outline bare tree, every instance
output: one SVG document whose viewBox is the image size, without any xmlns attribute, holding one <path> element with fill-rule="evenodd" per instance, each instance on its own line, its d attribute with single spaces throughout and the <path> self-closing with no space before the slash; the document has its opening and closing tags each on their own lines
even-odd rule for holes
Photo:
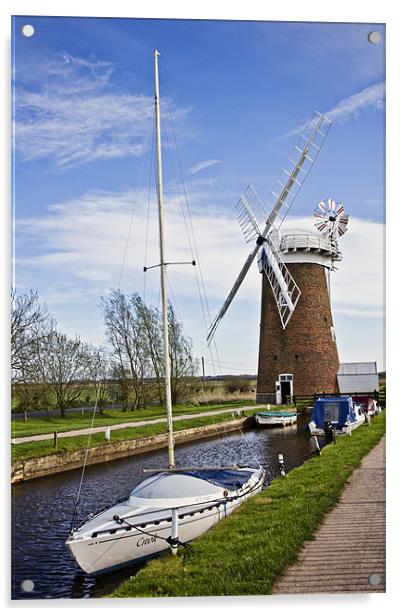
<svg viewBox="0 0 402 616">
<path fill-rule="evenodd" d="M 112 347 L 115 361 L 115 371 L 119 373 L 121 379 L 128 369 L 134 400 L 134 407 L 145 406 L 152 391 L 151 381 L 155 382 L 160 403 L 164 403 L 164 368 L 162 322 L 161 315 L 157 308 L 146 305 L 137 292 L 127 296 L 118 290 L 113 290 L 107 299 L 102 298 L 101 305 L 107 330 L 108 340 Z M 172 393 L 172 400 L 175 404 L 179 397 L 187 390 L 190 378 L 195 374 L 196 364 L 192 355 L 192 340 L 185 335 L 183 327 L 179 321 L 171 304 L 168 311 L 169 331 L 169 352 L 171 365 Z"/>
<path fill-rule="evenodd" d="M 113 382 L 116 387 L 116 394 L 117 392 L 116 400 L 121 406 L 122 411 L 125 412 L 127 411 L 129 404 L 130 380 L 130 376 L 127 370 L 123 365 L 123 364 L 115 360 L 112 364 L 112 378 Z"/>
<path fill-rule="evenodd" d="M 46 325 L 52 321 L 46 305 L 39 302 L 38 294 L 32 290 L 28 293 L 17 295 L 13 287 L 11 293 L 11 368 L 13 372 L 17 372 L 26 369 L 27 364 L 31 362 L 32 351 L 32 346 L 39 336 L 43 335 Z"/>
<path fill-rule="evenodd" d="M 141 401 L 141 391 L 144 379 L 144 363 L 145 359 L 141 342 L 141 332 L 136 319 L 136 315 L 130 297 L 126 297 L 120 290 L 113 290 L 107 299 L 101 297 L 101 306 L 106 326 L 108 340 L 113 350 L 115 361 L 119 366 L 123 366 L 129 370 L 133 400 L 133 409 L 137 409 Z"/>
<path fill-rule="evenodd" d="M 170 359 L 171 377 L 171 387 L 172 403 L 176 404 L 181 396 L 186 393 L 190 386 L 194 375 L 197 370 L 197 363 L 192 354 L 192 340 L 186 335 L 182 324 L 178 319 L 173 307 L 169 302 L 168 309 L 169 352 Z"/>
<path fill-rule="evenodd" d="M 96 403 L 101 415 L 109 397 L 111 371 L 109 358 L 103 347 L 97 347 L 90 345 L 86 345 L 85 350 L 88 360 L 88 375 L 95 388 Z"/>
<path fill-rule="evenodd" d="M 131 301 L 135 309 L 137 325 L 140 331 L 140 338 L 142 349 L 142 356 L 148 360 L 143 362 L 149 373 L 149 377 L 147 391 L 144 387 L 144 406 L 148 398 L 153 394 L 150 384 L 151 379 L 155 381 L 156 385 L 156 391 L 160 405 L 164 403 L 163 373 L 164 375 L 163 358 L 162 331 L 161 324 L 161 316 L 157 308 L 147 305 L 138 294 L 133 294 Z"/>
<path fill-rule="evenodd" d="M 79 399 L 87 383 L 89 372 L 88 366 L 89 358 L 84 346 L 78 337 L 71 339 L 53 329 L 49 334 L 38 343 L 38 359 L 44 382 L 48 383 L 63 417 L 65 417 L 65 410 Z"/>
<path fill-rule="evenodd" d="M 45 339 L 56 323 L 49 313 L 46 305 L 39 302 L 38 294 L 32 291 L 28 293 L 17 295 L 13 287 L 11 293 L 11 359 L 12 381 L 15 386 L 14 391 L 19 400 L 19 406 L 23 414 L 23 420 L 27 421 L 29 410 L 39 410 L 42 406 L 48 410 L 50 403 L 48 385 L 43 379 L 38 360 L 38 344 Z"/>
</svg>

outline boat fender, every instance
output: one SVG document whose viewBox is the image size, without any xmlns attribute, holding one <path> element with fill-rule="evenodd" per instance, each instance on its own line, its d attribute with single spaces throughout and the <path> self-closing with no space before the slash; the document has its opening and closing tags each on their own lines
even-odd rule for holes
<svg viewBox="0 0 402 616">
<path fill-rule="evenodd" d="M 282 476 L 286 476 L 286 474 L 284 460 L 283 454 L 279 453 L 278 456 L 278 469 L 277 474 L 279 474 Z"/>
</svg>

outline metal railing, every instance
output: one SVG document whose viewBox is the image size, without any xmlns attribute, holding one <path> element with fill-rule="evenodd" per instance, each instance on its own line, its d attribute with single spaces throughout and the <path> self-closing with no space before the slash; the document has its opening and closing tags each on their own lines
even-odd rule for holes
<svg viewBox="0 0 402 616">
<path fill-rule="evenodd" d="M 333 254 L 338 255 L 339 250 L 336 244 L 332 241 L 319 235 L 308 233 L 294 233 L 292 234 L 286 234 L 282 236 L 280 244 L 280 250 L 284 252 L 298 249 L 305 250 L 310 250 L 321 251 Z"/>
</svg>

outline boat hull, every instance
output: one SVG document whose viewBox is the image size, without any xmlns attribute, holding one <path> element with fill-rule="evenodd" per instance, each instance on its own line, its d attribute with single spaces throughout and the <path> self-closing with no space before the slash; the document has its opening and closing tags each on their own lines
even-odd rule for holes
<svg viewBox="0 0 402 616">
<path fill-rule="evenodd" d="M 256 422 L 259 426 L 266 427 L 280 427 L 289 426 L 295 424 L 297 420 L 297 415 L 291 415 L 288 417 L 283 417 L 267 416 L 255 414 L 254 417 Z"/>
<path fill-rule="evenodd" d="M 145 528 L 141 529 L 141 520 L 136 521 L 135 528 L 128 529 L 123 523 L 120 528 L 113 529 L 113 534 L 108 534 L 97 537 L 77 537 L 78 531 L 67 540 L 66 544 L 80 568 L 88 574 L 99 575 L 152 557 L 171 548 L 166 540 L 172 536 L 172 526 L 169 518 L 164 521 L 144 524 Z M 244 500 L 262 490 L 265 473 L 261 470 L 260 476 L 245 494 L 232 499 L 230 494 L 227 500 L 190 507 L 178 507 L 179 520 L 178 531 L 179 542 L 186 543 L 205 533 L 222 519 L 230 515 Z M 171 510 L 165 510 L 166 515 L 171 515 Z"/>
<path fill-rule="evenodd" d="M 336 436 L 340 436 L 346 434 L 362 425 L 365 421 L 365 417 L 363 416 L 357 419 L 356 421 L 345 424 L 342 429 L 338 429 L 334 432 L 336 432 Z M 312 436 L 322 436 L 322 437 L 326 436 L 326 432 L 323 428 L 319 427 L 312 421 L 309 424 L 309 429 Z"/>
</svg>

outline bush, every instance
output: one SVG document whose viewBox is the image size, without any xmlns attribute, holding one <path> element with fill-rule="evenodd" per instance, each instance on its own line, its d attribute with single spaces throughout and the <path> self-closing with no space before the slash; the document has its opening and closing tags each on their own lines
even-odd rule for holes
<svg viewBox="0 0 402 616">
<path fill-rule="evenodd" d="M 226 393 L 234 393 L 237 391 L 241 393 L 248 392 L 250 389 L 250 383 L 248 380 L 241 377 L 233 377 L 233 378 L 225 382 L 225 389 Z"/>
</svg>

